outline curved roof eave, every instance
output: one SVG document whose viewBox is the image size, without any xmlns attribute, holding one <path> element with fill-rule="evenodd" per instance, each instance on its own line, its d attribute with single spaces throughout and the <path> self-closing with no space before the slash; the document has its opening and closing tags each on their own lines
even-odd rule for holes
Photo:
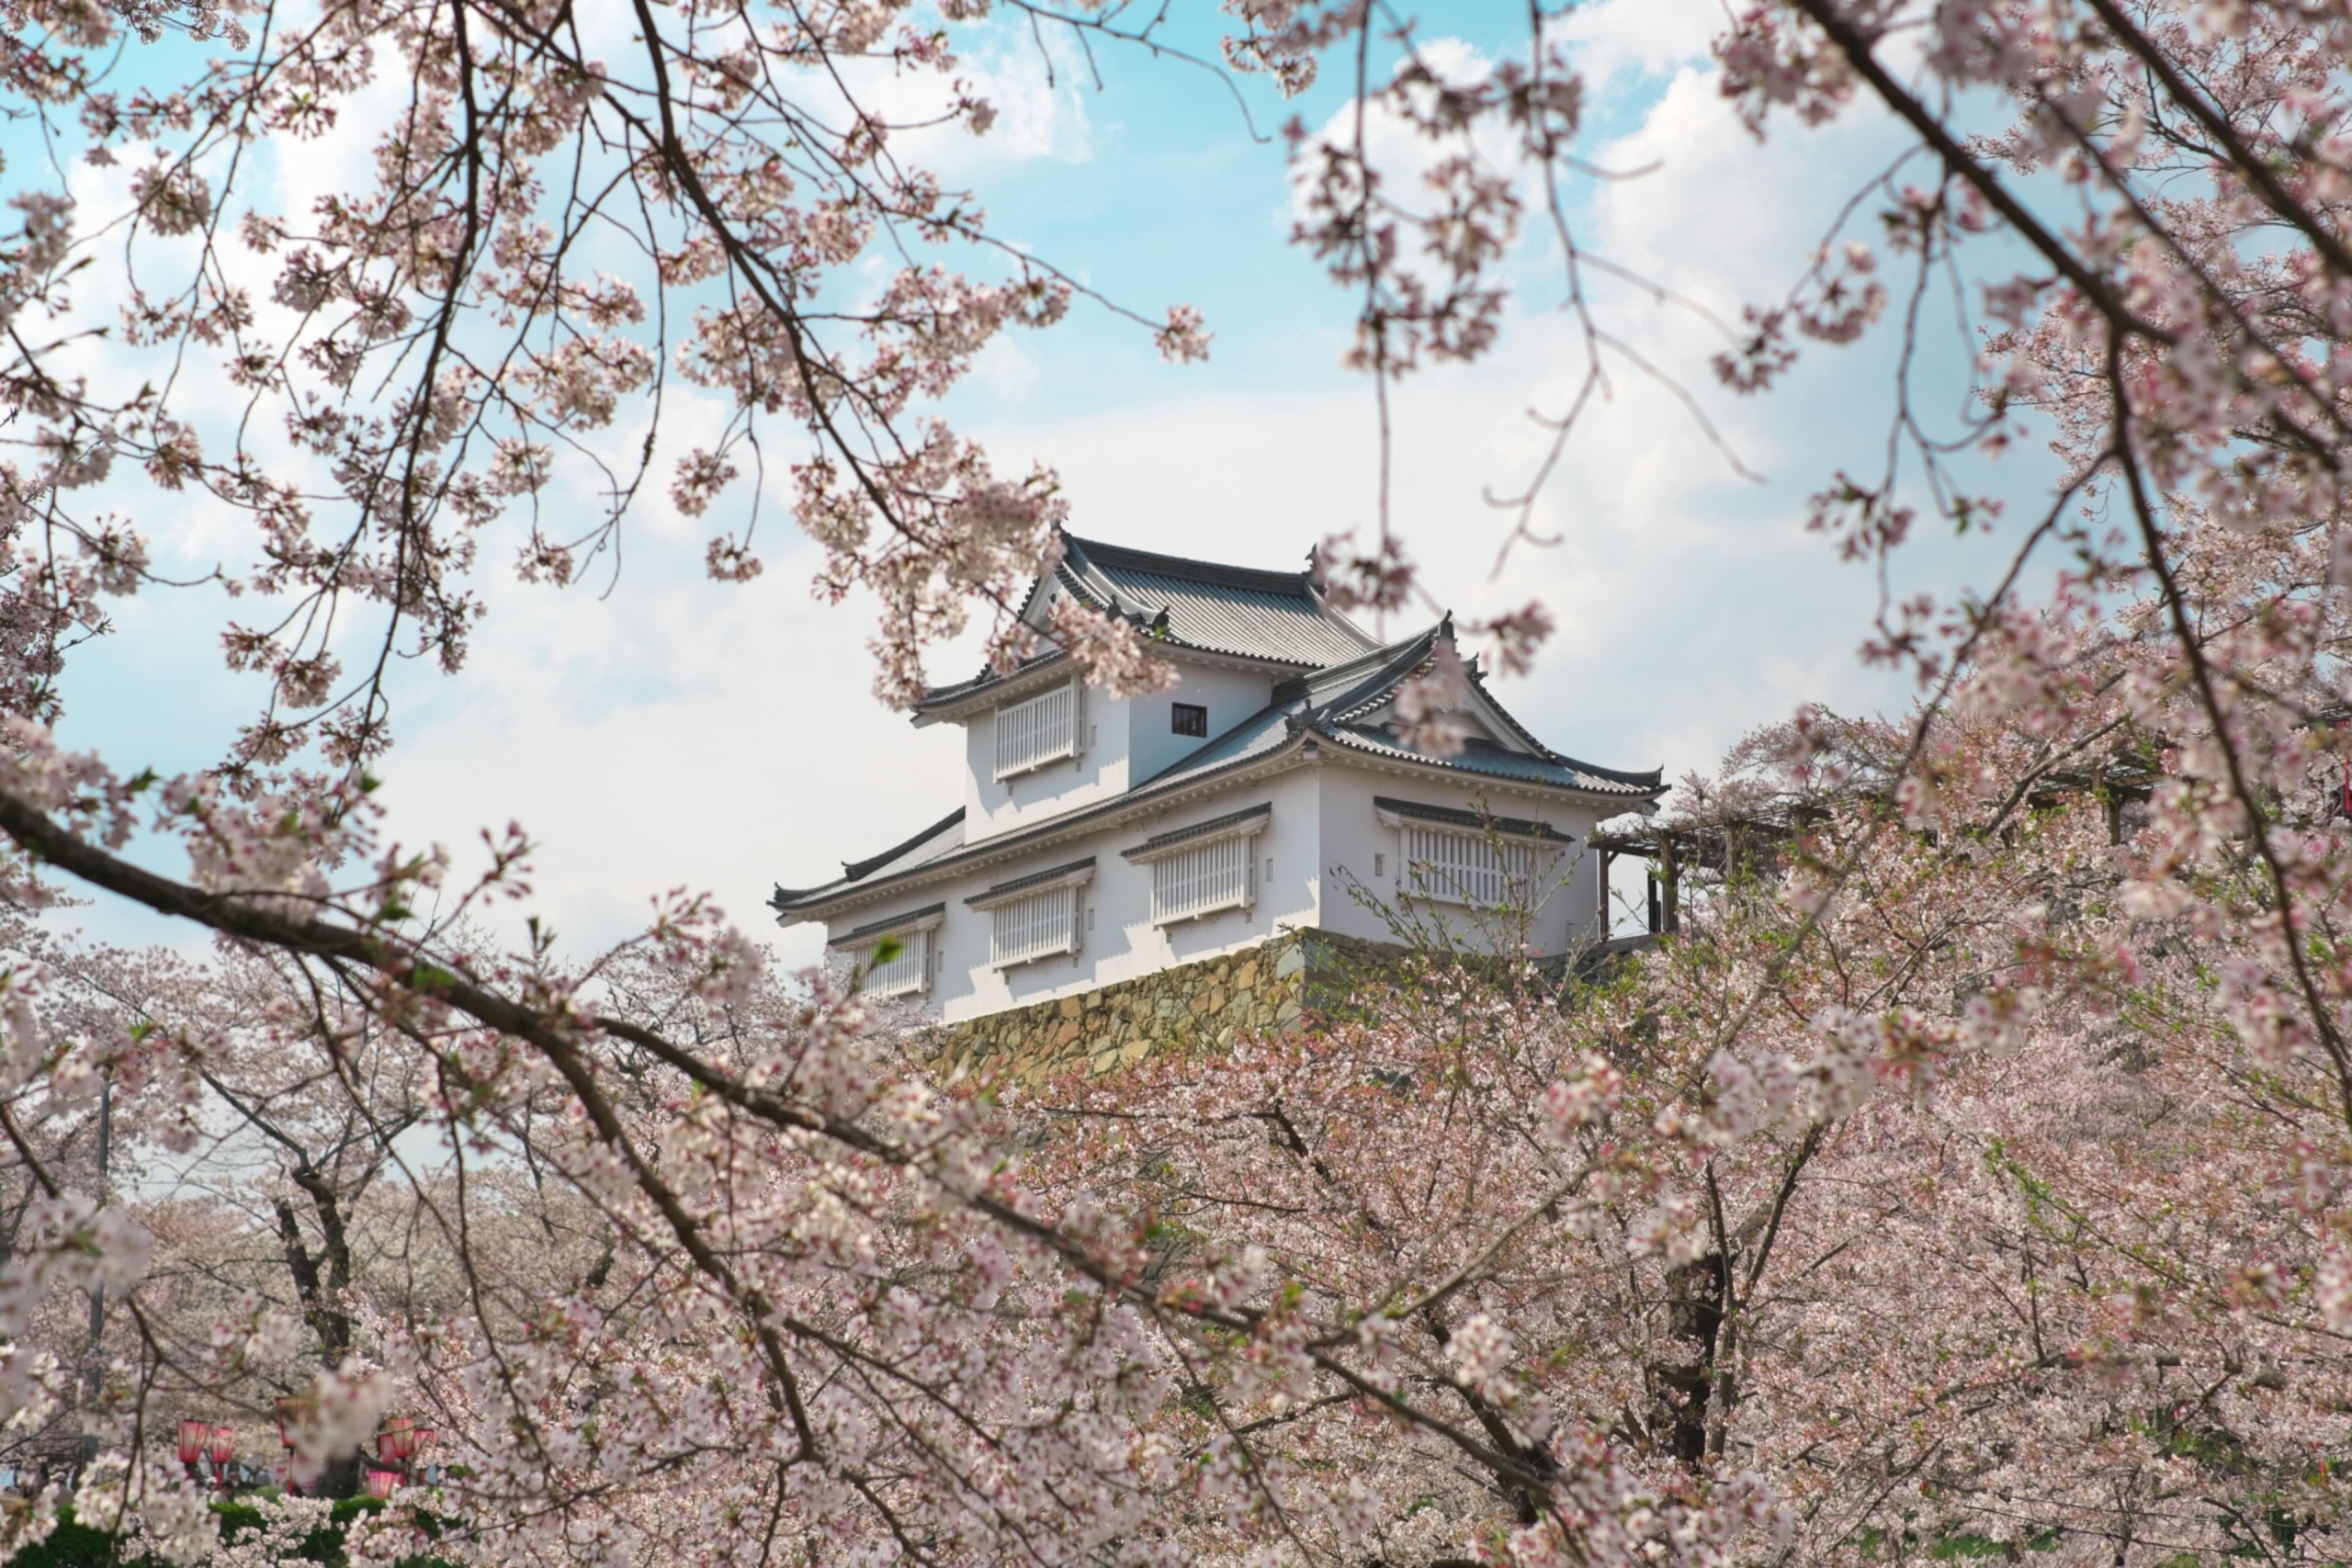
<svg viewBox="0 0 2352 1568">
<path fill-rule="evenodd" d="M 1533 778 L 1502 776 L 1415 754 L 1368 751 L 1335 728 L 1268 710 L 1227 732 L 1228 740 L 1261 718 L 1281 718 L 1287 733 L 1272 750 L 1242 754 L 1202 772 L 1186 773 L 1183 761 L 1125 794 L 1004 835 L 963 847 L 932 861 L 863 885 L 808 890 L 826 897 L 776 906 L 780 924 L 825 919 L 887 894 L 925 885 L 1153 809 L 1197 792 L 1222 787 L 1242 779 L 1281 772 L 1316 760 L 1307 743 L 1327 740 L 1349 762 L 1459 784 L 1471 778 L 1491 787 L 1556 798 L 1565 797 L 1624 810 L 1638 809 L 1665 790 L 1655 775 L 1621 790 L 1595 789 Z"/>
<path fill-rule="evenodd" d="M 1243 776 L 1278 772 L 1305 760 L 1300 754 L 1310 731 L 1295 728 L 1274 750 L 1238 757 L 1191 777 L 1169 777 L 1163 785 L 1151 780 L 1131 792 L 1025 828 L 979 841 L 907 870 L 858 886 L 826 886 L 783 898 L 771 900 L 781 926 L 826 918 L 885 892 L 897 891 L 989 863 L 992 860 L 1046 845 L 1067 835 L 1114 823 L 1129 813 L 1139 813 Z"/>
<path fill-rule="evenodd" d="M 1453 759 L 1433 758 L 1394 745 L 1370 745 L 1350 731 L 1355 728 L 1317 724 L 1315 729 L 1353 757 L 1376 759 L 1380 765 L 1460 779 L 1466 775 L 1502 786 L 1554 795 L 1570 795 L 1630 810 L 1666 793 L 1661 769 L 1645 774 L 1587 766 L 1546 752 L 1535 760 L 1589 773 L 1619 788 L 1600 788 L 1485 769 Z"/>
</svg>

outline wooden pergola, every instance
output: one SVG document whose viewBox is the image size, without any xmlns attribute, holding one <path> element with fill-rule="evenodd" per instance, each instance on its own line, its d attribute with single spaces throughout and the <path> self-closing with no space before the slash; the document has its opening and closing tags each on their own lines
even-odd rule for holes
<svg viewBox="0 0 2352 1568">
<path fill-rule="evenodd" d="M 1635 858 L 1646 863 L 1648 930 L 1652 935 L 1679 931 L 1683 877 L 1694 869 L 1711 872 L 1727 882 L 1741 873 L 1776 868 L 1783 843 L 1804 828 L 1827 817 L 1825 805 L 1792 805 L 1767 811 L 1727 815 L 1702 821 L 1640 820 L 1618 831 L 1596 833 L 1589 842 L 1598 854 L 1601 909 L 1608 910 L 1611 864 L 1620 858 Z M 2105 808 L 2110 841 L 2123 840 L 2125 807 L 2148 800 L 2160 773 L 2143 762 L 2119 760 L 2087 770 L 2051 770 L 2034 776 L 2012 803 L 2044 807 L 2083 795 L 2097 795 Z M 1887 796 L 1874 795 L 1882 805 L 1892 805 Z"/>
<path fill-rule="evenodd" d="M 1589 842 L 1599 856 L 1600 899 L 1603 911 L 1609 908 L 1611 863 L 1623 857 L 1646 862 L 1648 930 L 1652 935 L 1679 931 L 1680 889 L 1683 875 L 1693 868 L 1712 871 L 1728 880 L 1742 867 L 1770 866 L 1777 862 L 1780 844 L 1793 831 L 1792 819 L 1741 815 L 1705 822 L 1671 823 L 1645 820 L 1623 831 L 1596 833 Z"/>
</svg>

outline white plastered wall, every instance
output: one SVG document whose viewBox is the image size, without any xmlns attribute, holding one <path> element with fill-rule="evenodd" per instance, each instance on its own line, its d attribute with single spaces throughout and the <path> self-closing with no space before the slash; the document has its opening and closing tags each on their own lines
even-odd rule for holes
<svg viewBox="0 0 2352 1568">
<path fill-rule="evenodd" d="M 1172 690 L 1138 696 L 1129 703 L 1133 781 L 1139 785 L 1269 705 L 1274 682 L 1265 673 L 1190 661 L 1178 657 L 1174 661 L 1180 679 Z M 1172 706 L 1181 702 L 1207 708 L 1206 739 L 1175 735 L 1172 726 Z"/>
<path fill-rule="evenodd" d="M 910 910 L 945 900 L 946 917 L 934 934 L 934 971 L 924 1010 L 949 1022 L 1091 990 L 1189 962 L 1261 943 L 1278 931 L 1314 926 L 1319 918 L 1317 866 L 1321 840 L 1315 769 L 1297 767 L 1254 784 L 1238 784 L 1078 839 L 1063 840 L 952 881 L 909 889 L 896 898 L 844 914 L 829 924 L 831 936 L 887 916 L 895 905 Z M 1151 868 L 1125 861 L 1120 853 L 1156 835 L 1261 804 L 1272 808 L 1254 844 L 1258 879 L 1255 904 L 1161 927 L 1150 920 Z M 989 964 L 989 915 L 970 908 L 964 901 L 1012 878 L 1094 857 L 1093 877 L 1080 891 L 1080 950 L 1000 970 Z"/>
<path fill-rule="evenodd" d="M 1081 742 L 1078 757 L 1062 759 L 1001 781 L 995 777 L 995 712 L 983 712 L 966 722 L 966 838 L 969 843 L 1121 795 L 1131 787 L 1128 700 L 1110 697 L 1096 689 L 1082 689 L 1080 716 Z M 1015 700 L 1023 702 L 1047 688 L 1039 688 Z"/>
<path fill-rule="evenodd" d="M 1385 900 L 1396 897 L 1401 833 L 1379 820 L 1376 796 L 1430 805 L 1544 821 L 1575 842 L 1549 874 L 1556 883 L 1530 932 L 1538 955 L 1553 955 L 1598 935 L 1598 863 L 1587 845 L 1595 824 L 1616 810 L 1502 787 L 1367 768 L 1337 760 L 1326 746 L 1319 761 L 1167 807 L 1118 826 L 1051 844 L 944 884 L 932 883 L 841 916 L 829 926 L 832 936 L 882 918 L 897 906 L 910 911 L 944 900 L 946 917 L 933 934 L 934 968 L 929 992 L 918 999 L 931 1016 L 955 1021 L 1077 994 L 1259 943 L 1283 931 L 1314 928 L 1384 942 L 1397 937 L 1383 915 L 1349 896 L 1351 875 Z M 1120 854 L 1154 836 L 1262 804 L 1272 809 L 1254 845 L 1259 880 L 1254 906 L 1161 927 L 1150 919 L 1151 870 Z M 1093 877 L 1080 891 L 1080 950 L 1000 970 L 989 963 L 989 916 L 964 903 L 993 885 L 1093 856 Z M 1461 938 L 1473 940 L 1488 928 L 1459 905 L 1425 907 Z"/>
<path fill-rule="evenodd" d="M 967 758 L 965 782 L 967 842 L 991 837 L 1119 795 L 1144 783 L 1267 705 L 1274 682 L 1266 673 L 1185 660 L 1179 656 L 1179 683 L 1170 691 L 1120 699 L 1089 688 L 1081 698 L 1082 745 L 1080 754 L 1000 782 L 994 776 L 995 712 L 984 711 L 965 722 Z M 1172 726 L 1172 706 L 1181 701 L 1208 708 L 1206 738 L 1176 735 Z"/>
<path fill-rule="evenodd" d="M 1337 761 L 1327 748 L 1321 774 L 1323 928 L 1340 934 L 1389 942 L 1399 939 L 1385 915 L 1359 902 L 1348 890 L 1351 878 L 1380 901 L 1393 903 L 1399 892 L 1401 831 L 1381 822 L 1374 799 L 1384 797 L 1460 810 L 1485 809 L 1491 816 L 1539 820 L 1574 840 L 1574 846 L 1553 864 L 1545 880 L 1557 884 L 1538 910 L 1530 936 L 1538 955 L 1555 955 L 1600 935 L 1598 863 L 1588 844 L 1596 822 L 1611 812 L 1553 796 L 1512 790 L 1499 781 L 1463 782 L 1375 769 Z M 1422 919 L 1440 920 L 1462 940 L 1475 940 L 1490 929 L 1469 910 L 1452 904 L 1423 904 Z"/>
</svg>

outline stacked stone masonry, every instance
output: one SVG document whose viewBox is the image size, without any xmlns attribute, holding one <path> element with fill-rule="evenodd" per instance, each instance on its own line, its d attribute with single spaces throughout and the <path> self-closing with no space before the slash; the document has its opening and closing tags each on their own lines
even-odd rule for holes
<svg viewBox="0 0 2352 1568">
<path fill-rule="evenodd" d="M 1280 933 L 1264 943 L 1094 990 L 935 1029 L 936 1048 L 925 1053 L 944 1070 L 1035 1082 L 1080 1070 L 1097 1077 L 1131 1066 L 1164 1045 L 1230 1046 L 1238 1033 L 1283 1032 L 1320 1015 L 1353 1013 L 1364 1002 L 1359 989 L 1368 981 L 1393 977 L 1407 948 L 1318 931 Z M 1544 961 L 1542 966 L 1557 976 L 1568 968 L 1593 975 L 1653 945 L 1657 938 L 1645 935 L 1599 942 L 1568 958 Z"/>
<path fill-rule="evenodd" d="M 1255 946 L 1069 997 L 981 1017 L 944 1030 L 946 1067 L 1034 1081 L 1079 1070 L 1100 1076 L 1138 1061 L 1157 1048 L 1175 1044 L 1227 1046 L 1241 1032 L 1272 1032 L 1293 1027 L 1327 989 L 1342 945 L 1326 933 L 1288 933 Z"/>
</svg>

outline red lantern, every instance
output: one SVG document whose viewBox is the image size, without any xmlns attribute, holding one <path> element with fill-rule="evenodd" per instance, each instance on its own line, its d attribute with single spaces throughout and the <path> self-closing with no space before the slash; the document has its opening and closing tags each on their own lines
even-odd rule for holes
<svg viewBox="0 0 2352 1568">
<path fill-rule="evenodd" d="M 209 1435 L 209 1424 L 193 1418 L 184 1418 L 179 1422 L 177 1435 L 177 1450 L 180 1462 L 185 1466 L 193 1467 L 203 1455 Z"/>
<path fill-rule="evenodd" d="M 383 1432 L 379 1438 L 379 1457 L 403 1463 L 413 1458 L 416 1448 L 416 1428 L 413 1420 L 403 1416 L 387 1417 Z"/>
<path fill-rule="evenodd" d="M 399 1482 L 398 1472 L 371 1467 L 368 1472 L 367 1478 L 368 1492 L 371 1497 L 380 1500 L 389 1498 Z"/>
<path fill-rule="evenodd" d="M 209 1456 L 214 1465 L 225 1469 L 233 1456 L 235 1433 L 233 1427 L 227 1426 L 215 1426 L 210 1429 Z"/>
<path fill-rule="evenodd" d="M 290 1429 L 300 1422 L 303 1414 L 309 1407 L 309 1402 L 298 1396 L 287 1396 L 275 1400 L 275 1407 L 281 1446 L 289 1450 L 295 1446 Z"/>
<path fill-rule="evenodd" d="M 416 1456 L 423 1457 L 437 1444 L 438 1434 L 436 1429 L 428 1427 L 418 1427 L 415 1434 L 414 1446 Z"/>
</svg>

